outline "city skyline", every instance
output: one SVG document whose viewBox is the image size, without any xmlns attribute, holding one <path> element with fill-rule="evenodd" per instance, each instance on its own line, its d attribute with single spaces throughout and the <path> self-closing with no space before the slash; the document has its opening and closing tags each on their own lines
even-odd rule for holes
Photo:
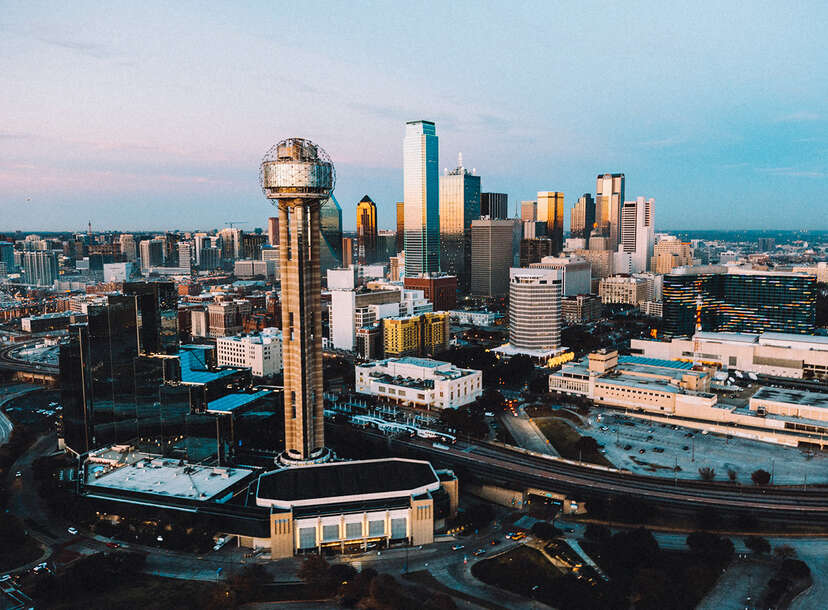
<svg viewBox="0 0 828 610">
<path fill-rule="evenodd" d="M 625 172 L 629 201 L 642 194 L 659 200 L 659 228 L 709 229 L 717 226 L 800 229 L 805 222 L 785 209 L 819 197 L 825 186 L 826 116 L 820 110 L 827 90 L 824 79 L 812 79 L 811 68 L 827 55 L 816 27 L 824 6 L 697 8 L 689 15 L 658 15 L 639 7 L 520 7 L 504 18 L 495 8 L 411 7 L 404 31 L 385 10 L 319 4 L 287 8 L 277 16 L 258 4 L 225 15 L 216 9 L 195 24 L 177 11 L 162 7 L 145 15 L 116 10 L 105 15 L 79 4 L 70 12 L 20 4 L 4 13 L 0 46 L 0 86 L 17 94 L 0 101 L 0 113 L 9 121 L 0 126 L 0 213 L 4 230 L 80 230 L 90 218 L 97 229 L 144 230 L 214 228 L 234 219 L 265 226 L 250 171 L 269 140 L 286 131 L 326 142 L 341 173 L 336 198 L 342 203 L 346 230 L 353 230 L 355 205 L 366 192 L 377 203 L 379 229 L 394 227 L 394 203 L 402 198 L 402 167 L 399 143 L 405 121 L 421 118 L 435 121 L 441 137 L 441 157 L 452 159 L 461 151 L 474 159 L 484 190 L 508 193 L 511 207 L 543 190 L 564 192 L 570 207 L 583 192 L 591 192 L 597 172 Z M 328 42 L 324 49 L 305 51 L 281 27 L 282 19 L 314 24 Z M 545 20 L 552 24 L 549 39 L 568 50 L 565 64 L 548 46 L 531 44 L 525 30 Z M 577 95 L 603 73 L 617 96 Z M 456 38 L 441 35 L 461 10 L 469 28 Z M 477 67 L 467 75 L 458 74 L 444 58 L 450 54 Z M 273 114 L 272 93 L 288 86 L 294 94 Z M 278 68 L 264 67 L 255 57 L 279 57 Z M 812 229 L 827 229 L 825 216 L 807 219 Z M 512 95 L 517 90 L 537 91 L 531 98 Z M 586 28 L 597 45 L 584 46 Z"/>
</svg>

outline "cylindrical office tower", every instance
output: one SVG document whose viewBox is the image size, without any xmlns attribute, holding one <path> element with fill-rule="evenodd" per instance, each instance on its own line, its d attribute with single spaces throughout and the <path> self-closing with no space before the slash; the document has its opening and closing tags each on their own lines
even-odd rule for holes
<svg viewBox="0 0 828 610">
<path fill-rule="evenodd" d="M 326 152 L 309 140 L 289 137 L 272 147 L 262 160 L 260 178 L 263 193 L 278 208 L 281 284 L 285 422 L 285 451 L 277 460 L 283 465 L 298 465 L 327 461 L 331 455 L 324 445 L 320 243 L 320 206 L 331 196 L 335 181 L 334 166 Z"/>
</svg>

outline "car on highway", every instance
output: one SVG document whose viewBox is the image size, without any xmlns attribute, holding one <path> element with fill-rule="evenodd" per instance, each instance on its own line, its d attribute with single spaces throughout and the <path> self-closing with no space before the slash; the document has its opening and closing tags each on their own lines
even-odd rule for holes
<svg viewBox="0 0 828 610">
<path fill-rule="evenodd" d="M 496 539 L 492 539 L 490 542 L 490 545 L 494 546 L 500 544 L 500 540 Z"/>
<path fill-rule="evenodd" d="M 21 478 L 22 477 L 22 473 L 21 471 L 17 471 L 15 474 L 16 479 L 17 478 Z"/>
<path fill-rule="evenodd" d="M 67 532 L 71 535 L 78 535 L 79 532 L 78 531 L 75 527 L 69 527 L 67 530 Z"/>
<path fill-rule="evenodd" d="M 120 544 L 110 541 L 111 542 L 107 542 L 106 545 L 107 547 L 112 549 L 116 549 L 120 548 Z"/>
<path fill-rule="evenodd" d="M 473 555 L 476 556 L 480 556 L 484 554 L 485 554 L 486 550 L 482 548 L 479 548 L 473 552 Z"/>
<path fill-rule="evenodd" d="M 655 447 L 654 449 L 653 447 L 653 452 L 658 453 L 664 453 L 664 448 L 659 447 Z"/>
<path fill-rule="evenodd" d="M 646 453 L 646 449 L 642 448 L 639 450 L 639 454 L 643 454 Z"/>
<path fill-rule="evenodd" d="M 461 550 L 465 548 L 464 545 L 460 544 L 455 544 L 451 547 L 453 551 L 456 551 Z"/>
<path fill-rule="evenodd" d="M 11 575 L 9 574 L 5 574 L 7 575 L 0 576 L 0 582 L 5 582 L 10 580 L 11 579 Z"/>
</svg>

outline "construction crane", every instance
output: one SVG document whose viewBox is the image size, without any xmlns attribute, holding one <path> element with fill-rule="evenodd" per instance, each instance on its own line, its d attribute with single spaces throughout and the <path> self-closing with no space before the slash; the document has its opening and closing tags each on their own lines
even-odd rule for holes
<svg viewBox="0 0 828 610">
<path fill-rule="evenodd" d="M 234 225 L 248 224 L 248 222 L 246 221 L 235 221 L 229 222 L 231 221 L 226 221 L 226 223 L 231 229 L 234 228 Z"/>
</svg>

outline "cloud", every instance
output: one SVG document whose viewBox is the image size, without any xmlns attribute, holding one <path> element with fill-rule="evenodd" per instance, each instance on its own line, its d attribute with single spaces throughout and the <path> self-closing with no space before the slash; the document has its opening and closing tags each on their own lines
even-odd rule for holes
<svg viewBox="0 0 828 610">
<path fill-rule="evenodd" d="M 648 148 L 657 149 L 675 146 L 686 142 L 686 139 L 678 136 L 674 136 L 665 138 L 640 142 L 639 145 L 644 148 Z"/>
<path fill-rule="evenodd" d="M 826 176 L 825 172 L 816 170 L 806 170 L 794 167 L 778 167 L 774 168 L 757 168 L 757 171 L 772 175 L 797 177 L 818 178 L 822 178 Z"/>
<path fill-rule="evenodd" d="M 42 35 L 38 35 L 34 37 L 43 43 L 70 50 L 82 55 L 98 59 L 107 59 L 120 56 L 121 54 L 116 52 L 108 46 L 100 43 L 85 42 L 73 39 Z"/>
<path fill-rule="evenodd" d="M 0 130 L 0 140 L 13 140 L 26 139 L 34 137 L 34 134 L 19 132 L 6 131 Z"/>
</svg>

